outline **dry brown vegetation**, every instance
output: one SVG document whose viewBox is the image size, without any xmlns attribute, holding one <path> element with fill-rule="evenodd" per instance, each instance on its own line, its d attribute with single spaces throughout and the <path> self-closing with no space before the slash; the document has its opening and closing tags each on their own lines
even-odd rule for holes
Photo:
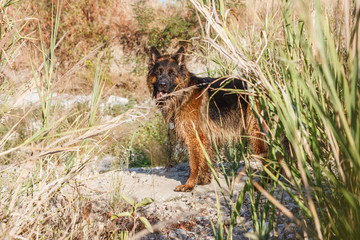
<svg viewBox="0 0 360 240">
<path fill-rule="evenodd" d="M 155 33 L 161 33 L 166 28 L 168 19 L 175 15 L 181 20 L 188 16 L 184 6 L 169 8 L 154 1 L 147 1 L 137 6 L 131 1 L 15 1 L 1 0 L 0 72 L 1 76 L 0 113 L 0 182 L 1 188 L 0 213 L 0 238 L 15 237 L 35 238 L 39 237 L 51 239 L 72 236 L 78 239 L 97 236 L 104 238 L 115 237 L 123 230 L 132 228 L 127 220 L 111 222 L 111 212 L 121 212 L 125 209 L 123 200 L 113 197 L 112 193 L 91 200 L 77 182 L 77 177 L 90 165 L 96 165 L 98 160 L 108 153 L 120 160 L 119 165 L 129 165 L 129 160 L 137 157 L 135 150 L 153 148 L 154 138 L 164 142 L 164 136 L 154 136 L 148 131 L 159 128 L 159 123 L 146 123 L 149 118 L 156 119 L 149 106 L 142 104 L 149 96 L 144 83 L 147 68 L 146 51 L 148 44 L 148 29 L 141 29 L 141 21 L 151 16 L 147 21 L 156 26 Z M 54 93 L 81 94 L 90 95 L 90 103 L 78 104 L 68 109 L 61 107 L 61 100 L 55 103 Z M 98 109 L 100 102 L 113 94 L 128 98 L 130 104 L 102 110 Z M 145 164 L 163 164 L 166 153 L 160 153 L 153 161 Z M 100 225 L 89 222 L 88 211 L 97 214 Z M 27 97 L 39 94 L 39 103 L 27 105 Z M 159 38 L 160 43 L 170 46 L 176 43 L 169 39 L 165 41 Z M 144 16 L 135 12 L 142 9 L 149 11 Z M 136 142 L 132 141 L 134 133 L 137 137 Z M 103 115 L 112 116 L 104 119 Z M 162 19 L 155 17 L 162 15 Z"/>
<path fill-rule="evenodd" d="M 360 120 L 359 116 L 359 20 L 360 13 L 358 1 L 315 1 L 312 6 L 303 1 L 225 1 L 219 0 L 208 5 L 195 0 L 189 5 L 182 3 L 167 7 L 155 1 L 107 0 L 22 1 L 0 0 L 0 187 L 0 238 L 76 238 L 119 238 L 121 233 L 145 228 L 136 218 L 111 220 L 112 213 L 121 213 L 132 208 L 119 197 L 120 188 L 116 180 L 113 192 L 99 195 L 79 181 L 94 164 L 106 154 L 116 156 L 125 167 L 134 158 L 154 165 L 166 163 L 167 127 L 162 126 L 161 118 L 154 116 L 154 107 L 147 104 L 148 94 L 145 83 L 147 64 L 146 50 L 149 45 L 155 45 L 162 49 L 170 49 L 192 38 L 198 54 L 207 57 L 206 61 L 216 63 L 216 71 L 207 71 L 209 75 L 233 73 L 236 68 L 254 71 L 262 85 L 258 91 L 269 91 L 262 98 L 262 107 L 267 111 L 269 124 L 278 124 L 271 116 L 277 114 L 282 128 L 268 139 L 273 148 L 269 163 L 276 165 L 275 154 L 283 152 L 278 136 L 284 133 L 294 144 L 294 156 L 285 156 L 286 163 L 281 166 L 287 170 L 286 181 L 279 181 L 280 171 L 277 176 L 271 175 L 270 184 L 264 182 L 265 187 L 252 182 L 253 173 L 249 173 L 243 193 L 251 196 L 254 237 L 267 238 L 276 224 L 275 208 L 282 209 L 301 226 L 303 237 L 326 238 L 357 237 L 359 232 L 359 179 Z M 91 94 L 89 104 L 82 103 L 67 109 L 53 99 L 54 93 Z M 298 205 L 299 214 L 293 216 L 274 197 L 279 184 Z M 99 104 L 110 95 L 126 97 L 130 104 L 103 110 Z M 39 94 L 38 105 L 26 105 L 24 99 L 32 93 Z M 215 235 L 224 238 L 223 226 L 220 220 Z M 250 156 L 247 149 L 240 149 L 237 159 Z M 239 210 L 231 207 L 232 211 L 231 220 L 234 225 Z M 242 207 L 241 195 L 231 206 Z M 263 193 L 269 200 L 263 201 L 253 188 Z M 89 220 L 89 212 L 96 216 L 95 222 Z M 205 41 L 199 44 L 198 37 Z M 135 228 L 130 220 L 138 224 Z"/>
<path fill-rule="evenodd" d="M 52 17 L 56 14 L 56 9 L 61 8 L 60 24 L 58 30 L 58 40 L 62 39 L 56 49 L 56 65 L 57 74 L 65 75 L 72 69 L 71 83 L 64 81 L 57 83 L 57 91 L 63 91 L 77 93 L 89 93 L 92 89 L 92 79 L 95 73 L 95 65 L 94 56 L 100 56 L 102 62 L 106 62 L 107 71 L 106 76 L 106 88 L 118 92 L 127 93 L 132 92 L 133 97 L 139 97 L 140 102 L 145 99 L 141 97 L 146 93 L 138 87 L 146 73 L 147 61 L 146 57 L 149 44 L 149 35 L 152 37 L 150 43 L 164 47 L 176 47 L 179 39 L 186 40 L 192 36 L 188 33 L 196 31 L 194 12 L 179 3 L 174 7 L 169 7 L 156 1 L 146 1 L 142 2 L 110 0 L 102 1 L 91 0 L 87 1 L 23 1 L 9 7 L 6 12 L 9 17 L 18 18 L 22 13 L 23 21 L 27 21 L 20 33 L 26 37 L 21 48 L 21 55 L 15 58 L 10 66 L 15 71 L 26 69 L 31 72 L 30 58 L 34 67 L 42 63 L 41 45 L 45 46 L 45 51 L 49 51 L 53 21 Z M 191 28 L 186 28 L 187 35 L 184 35 L 185 29 L 179 29 L 178 32 L 167 34 L 172 25 L 191 21 Z M 82 61 L 88 54 L 93 55 L 84 62 Z M 24 80 L 18 80 L 16 84 L 21 84 Z M 170 38 L 163 39 L 166 35 L 171 35 Z M 82 62 L 82 67 L 78 66 Z"/>
</svg>

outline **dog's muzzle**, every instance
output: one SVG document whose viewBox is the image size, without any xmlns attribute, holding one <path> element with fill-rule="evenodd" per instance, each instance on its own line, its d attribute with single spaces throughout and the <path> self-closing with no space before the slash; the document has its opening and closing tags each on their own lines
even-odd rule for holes
<svg viewBox="0 0 360 240">
<path fill-rule="evenodd" d="M 156 95 L 156 99 L 164 97 L 165 95 L 169 93 L 170 89 L 170 85 L 167 81 L 163 80 L 159 81 L 158 83 Z"/>
</svg>

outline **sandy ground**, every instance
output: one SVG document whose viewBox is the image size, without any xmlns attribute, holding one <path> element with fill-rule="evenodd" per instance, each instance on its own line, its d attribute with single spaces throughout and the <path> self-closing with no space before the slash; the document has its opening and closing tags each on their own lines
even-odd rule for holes
<svg viewBox="0 0 360 240">
<path fill-rule="evenodd" d="M 115 170 L 106 172 L 95 177 L 83 181 L 88 186 L 96 186 L 96 189 L 104 193 L 114 191 L 116 188 L 120 190 L 122 194 L 135 200 L 139 201 L 146 197 L 152 198 L 157 202 L 172 201 L 170 200 L 186 197 L 190 197 L 196 195 L 203 195 L 203 194 L 219 192 L 219 186 L 214 179 L 211 184 L 207 185 L 196 186 L 192 192 L 174 192 L 175 187 L 186 182 L 189 172 L 189 168 L 188 163 L 182 163 L 170 169 L 166 169 L 162 167 L 145 169 L 147 168 L 131 168 L 127 170 Z M 226 183 L 225 179 L 221 176 L 220 181 L 222 188 L 226 191 L 230 190 Z M 234 183 L 233 189 L 237 192 L 241 190 L 243 186 L 243 182 Z"/>
<path fill-rule="evenodd" d="M 224 177 L 219 173 L 220 183 L 224 193 L 222 194 L 218 185 L 214 179 L 210 185 L 196 186 L 192 192 L 175 192 L 174 188 L 180 184 L 184 184 L 187 179 L 189 172 L 189 167 L 188 163 L 182 163 L 170 169 L 166 169 L 161 167 L 153 168 L 133 168 L 125 170 L 112 170 L 100 174 L 92 169 L 85 169 L 84 173 L 78 176 L 77 180 L 80 184 L 82 193 L 94 202 L 102 200 L 106 202 L 110 202 L 115 193 L 120 193 L 133 200 L 139 202 L 147 197 L 154 199 L 153 203 L 139 209 L 139 215 L 144 216 L 150 221 L 156 233 L 150 234 L 144 227 L 140 228 L 135 239 L 216 239 L 211 225 L 215 223 L 215 229 L 218 229 L 217 223 L 220 216 L 224 229 L 228 228 L 230 221 L 230 215 L 227 204 L 231 204 L 229 200 L 232 199 L 234 203 L 244 187 L 244 177 L 235 181 L 232 187 L 228 187 Z M 244 202 L 241 208 L 233 230 L 233 239 L 247 239 L 254 232 L 251 216 L 249 195 L 246 195 Z M 284 218 L 284 223 L 280 223 L 276 233 L 279 239 L 292 239 L 296 238 L 293 233 L 294 226 L 287 224 Z M 107 229 L 106 231 L 113 229 L 117 231 L 125 225 L 123 221 L 120 217 L 116 226 L 116 220 L 103 227 Z M 100 212 L 96 208 L 96 204 L 93 204 L 93 218 L 92 222 L 104 222 L 95 216 Z M 231 189 L 233 194 L 231 199 L 230 194 Z M 285 201 L 289 197 L 285 195 Z M 274 231 L 270 235 L 274 237 Z M 102 166 L 100 171 L 104 171 Z M 99 166 L 95 169 L 99 170 Z"/>
</svg>

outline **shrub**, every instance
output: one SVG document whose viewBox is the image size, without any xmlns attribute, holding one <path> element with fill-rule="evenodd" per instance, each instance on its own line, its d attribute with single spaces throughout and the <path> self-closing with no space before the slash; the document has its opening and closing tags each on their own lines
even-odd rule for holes
<svg viewBox="0 0 360 240">
<path fill-rule="evenodd" d="M 143 35 L 147 36 L 147 41 L 149 46 L 155 46 L 161 48 L 169 47 L 172 40 L 181 41 L 189 40 L 197 31 L 196 19 L 195 16 L 189 13 L 185 15 L 186 14 L 176 14 L 168 16 L 164 15 L 167 17 L 159 17 L 160 15 L 151 8 L 141 2 L 136 2 L 138 3 L 134 4 L 133 10 L 138 27 L 140 31 Z M 189 9 L 185 11 L 191 11 Z"/>
</svg>

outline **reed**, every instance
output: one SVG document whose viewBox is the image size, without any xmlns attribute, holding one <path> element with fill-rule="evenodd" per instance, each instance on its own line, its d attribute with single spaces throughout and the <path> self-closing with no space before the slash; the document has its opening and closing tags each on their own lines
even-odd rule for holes
<svg viewBox="0 0 360 240">
<path fill-rule="evenodd" d="M 250 85 L 249 92 L 259 100 L 263 114 L 256 113 L 259 121 L 264 119 L 271 130 L 266 133 L 270 148 L 269 155 L 266 160 L 269 164 L 262 178 L 271 178 L 270 185 L 260 180 L 261 185 L 252 180 L 253 174 L 248 173 L 249 179 L 245 188 L 250 195 L 255 238 L 268 238 L 270 230 L 276 229 L 276 221 L 275 208 L 297 224 L 303 237 L 323 239 L 336 238 L 345 239 L 355 239 L 359 235 L 360 217 L 359 199 L 360 128 L 360 115 L 359 110 L 360 96 L 359 65 L 358 57 L 360 48 L 359 24 L 360 4 L 352 1 L 341 1 L 327 5 L 315 0 L 312 4 L 302 1 L 271 1 L 270 5 L 275 6 L 259 19 L 262 30 L 257 33 L 253 31 L 243 32 L 234 10 L 227 8 L 228 2 L 223 0 L 211 1 L 190 0 L 205 20 L 205 28 L 204 41 L 225 59 L 232 62 L 235 66 L 231 71 L 235 76 L 248 78 Z M 290 212 L 279 199 L 278 187 L 288 193 L 301 211 L 301 215 Z M 284 134 L 291 144 L 290 155 L 284 148 L 281 139 Z M 265 204 L 259 204 L 259 194 L 254 193 L 254 188 L 268 199 Z M 239 197 L 236 204 L 240 207 L 243 197 Z M 238 215 L 236 208 L 232 208 L 233 215 Z M 278 167 L 283 170 L 273 174 Z M 283 156 L 280 161 L 276 161 L 279 155 Z M 218 66 L 225 69 L 228 65 Z M 246 29 L 255 29 L 253 25 Z M 264 2 L 256 1 L 256 5 Z"/>
<path fill-rule="evenodd" d="M 0 186 L 0 238 L 28 239 L 43 238 L 49 239 L 70 238 L 74 236 L 96 236 L 97 227 L 87 219 L 89 214 L 85 211 L 88 203 L 78 188 L 76 177 L 108 149 L 110 136 L 114 130 L 123 127 L 126 123 L 144 119 L 149 115 L 150 109 L 140 107 L 134 108 L 107 121 L 101 121 L 102 114 L 99 110 L 99 103 L 102 97 L 104 87 L 103 74 L 103 67 L 98 60 L 91 103 L 87 107 L 64 110 L 58 102 L 53 101 L 53 96 L 56 91 L 56 86 L 66 79 L 71 78 L 76 72 L 84 66 L 85 60 L 98 57 L 95 55 L 101 51 L 100 46 L 81 60 L 62 76 L 58 73 L 57 48 L 64 36 L 59 37 L 58 30 L 60 23 L 62 1 L 58 1 L 53 7 L 52 26 L 49 45 L 42 41 L 42 35 L 39 29 L 38 35 L 42 46 L 40 52 L 43 60 L 38 67 L 33 61 L 33 77 L 20 86 L 15 86 L 5 80 L 1 84 L 0 131 Z M 1 19 L 5 22 L 1 24 L 0 47 L 0 64 L 2 70 L 6 67 L 11 67 L 12 61 L 21 50 L 28 38 L 21 34 L 25 24 L 32 20 L 26 17 L 26 10 L 16 9 L 16 1 L 2 1 L 0 3 Z M 29 107 L 19 108 L 24 99 L 31 91 L 38 94 L 40 107 L 36 105 Z M 41 122 L 37 128 L 31 127 L 34 122 Z M 72 195 L 68 193 L 77 189 Z"/>
</svg>

